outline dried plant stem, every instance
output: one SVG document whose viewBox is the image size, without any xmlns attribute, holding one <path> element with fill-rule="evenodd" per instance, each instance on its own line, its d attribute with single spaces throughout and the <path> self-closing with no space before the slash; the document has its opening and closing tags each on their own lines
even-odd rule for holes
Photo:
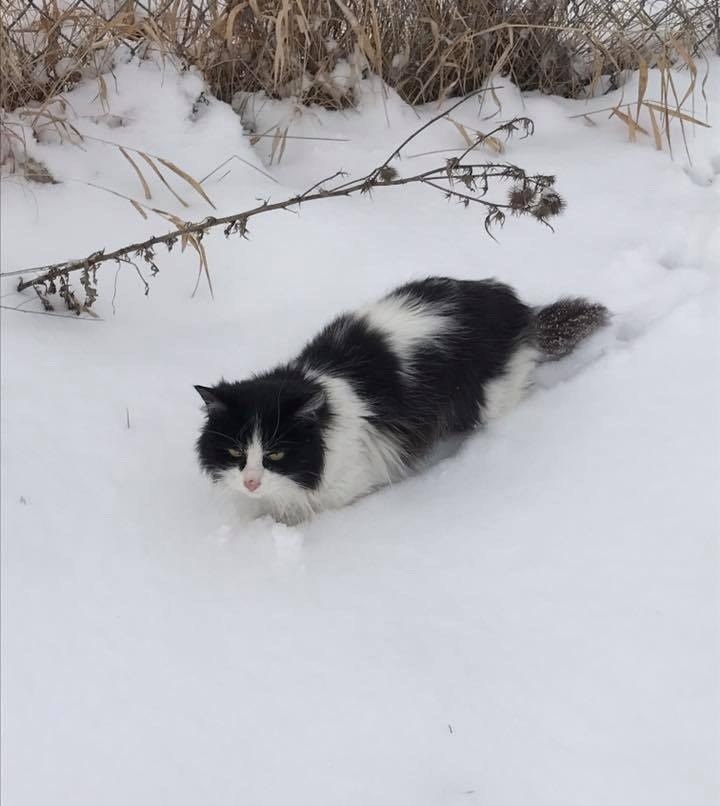
<svg viewBox="0 0 720 806">
<path fill-rule="evenodd" d="M 30 273 L 37 275 L 33 278 L 20 281 L 17 287 L 19 291 L 47 282 L 60 274 L 94 268 L 103 263 L 119 260 L 161 244 L 166 244 L 184 236 L 203 234 L 211 229 L 230 224 L 241 224 L 256 216 L 277 210 L 290 208 L 315 200 L 347 197 L 358 192 L 366 192 L 376 187 L 392 187 L 418 183 L 422 183 L 441 190 L 451 197 L 470 199 L 488 208 L 499 209 L 510 209 L 510 205 L 490 202 L 484 199 L 460 194 L 450 188 L 437 186 L 431 182 L 432 178 L 447 179 L 447 168 L 443 167 L 409 177 L 392 179 L 387 181 L 376 180 L 369 176 L 336 189 L 320 190 L 310 194 L 304 193 L 276 203 L 265 202 L 251 209 L 219 218 L 208 217 L 199 222 L 189 223 L 185 227 L 107 252 L 100 250 L 80 260 L 68 261 L 6 273 L 1 276 L 18 276 Z M 510 166 L 500 166 L 502 170 L 491 174 L 487 173 L 488 178 L 505 175 L 504 170 Z M 467 168 L 484 170 L 492 164 L 462 166 Z M 517 178 L 526 178 L 524 173 L 519 173 Z M 478 178 L 474 172 L 473 178 Z"/>
<path fill-rule="evenodd" d="M 562 199 L 551 189 L 555 177 L 540 175 L 530 175 L 517 166 L 507 163 L 464 161 L 474 146 L 467 148 L 460 158 L 453 158 L 434 168 L 406 177 L 400 177 L 390 163 L 421 132 L 457 107 L 459 103 L 446 112 L 436 116 L 403 141 L 383 163 L 361 178 L 332 187 L 325 186 L 344 174 L 340 171 L 311 186 L 305 192 L 277 202 L 264 201 L 253 208 L 221 217 L 206 217 L 203 221 L 183 223 L 173 216 L 172 221 L 183 224 L 172 231 L 110 251 L 99 250 L 79 260 L 71 260 L 5 273 L 2 277 L 19 276 L 18 292 L 33 287 L 40 296 L 55 292 L 55 280 L 59 281 L 61 295 L 69 308 L 76 313 L 87 312 L 96 297 L 95 274 L 99 267 L 110 262 L 135 264 L 132 258 L 141 258 L 156 274 L 155 247 L 163 244 L 170 250 L 179 239 L 183 245 L 191 243 L 201 257 L 201 269 L 210 277 L 201 241 L 207 232 L 223 226 L 226 237 L 232 234 L 246 235 L 248 222 L 254 217 L 278 210 L 293 210 L 308 202 L 368 193 L 377 188 L 399 187 L 414 184 L 423 185 L 467 206 L 475 203 L 485 209 L 484 226 L 489 235 L 491 225 L 504 223 L 506 210 L 519 215 L 528 214 L 545 223 L 562 209 Z M 508 180 L 514 184 L 506 202 L 491 201 L 487 196 L 490 180 Z M 527 135 L 532 133 L 532 121 L 526 118 L 516 118 L 494 129 L 493 133 L 504 132 L 508 137 L 520 129 Z M 81 283 L 86 293 L 85 303 L 80 302 L 69 288 L 69 274 L 81 272 Z M 479 136 L 476 144 L 480 143 L 488 136 Z M 457 184 L 462 184 L 463 193 L 456 189 Z M 26 280 L 22 275 L 33 275 Z"/>
</svg>

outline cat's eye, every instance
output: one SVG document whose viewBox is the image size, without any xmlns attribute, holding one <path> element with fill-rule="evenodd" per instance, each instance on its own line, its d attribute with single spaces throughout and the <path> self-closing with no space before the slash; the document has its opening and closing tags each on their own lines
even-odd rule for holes
<svg viewBox="0 0 720 806">
<path fill-rule="evenodd" d="M 228 452 L 232 457 L 238 458 L 242 456 L 243 455 L 243 451 L 239 449 L 235 448 L 230 448 L 229 447 Z"/>
<path fill-rule="evenodd" d="M 282 451 L 278 451 L 276 452 L 272 452 L 268 454 L 268 458 L 272 461 L 279 461 L 283 459 L 285 455 L 286 454 Z"/>
</svg>

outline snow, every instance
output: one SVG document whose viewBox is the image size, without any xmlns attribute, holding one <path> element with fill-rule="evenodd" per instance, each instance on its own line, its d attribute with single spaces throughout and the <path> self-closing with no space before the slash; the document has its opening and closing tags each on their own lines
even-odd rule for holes
<svg viewBox="0 0 720 806">
<path fill-rule="evenodd" d="M 162 256 L 147 298 L 131 266 L 120 270 L 113 304 L 114 266 L 100 271 L 99 320 L 74 320 L 2 310 L 2 796 L 5 804 L 174 804 L 492 806 L 710 806 L 719 795 L 718 561 L 720 450 L 719 302 L 720 232 L 720 107 L 709 106 L 710 129 L 688 130 L 692 167 L 677 139 L 673 161 L 648 139 L 631 144 L 619 120 L 575 118 L 588 104 L 518 93 L 503 80 L 502 117 L 527 113 L 537 124 L 534 138 L 510 141 L 504 159 L 556 176 L 569 207 L 552 232 L 536 223 L 510 219 L 495 243 L 485 236 L 478 211 L 459 209 L 423 188 L 378 189 L 371 198 L 315 202 L 297 214 L 273 213 L 254 220 L 249 240 L 206 238 L 215 300 L 202 282 L 192 299 L 198 261 L 192 252 Z M 298 528 L 239 520 L 231 503 L 214 492 L 195 466 L 193 443 L 202 418 L 193 385 L 246 374 L 291 356 L 331 315 L 367 302 L 404 280 L 428 274 L 502 278 L 533 304 L 582 293 L 605 303 L 616 313 L 611 327 L 561 364 L 545 367 L 532 394 L 516 409 L 426 473 Z M 118 66 L 108 87 L 112 125 L 102 122 L 92 81 L 68 95 L 82 133 L 165 157 L 201 179 L 232 155 L 238 156 L 204 184 L 218 212 L 177 181 L 185 209 L 156 181 L 151 204 L 191 220 L 250 207 L 258 197 L 285 198 L 342 168 L 356 176 L 373 167 L 437 109 L 412 110 L 369 78 L 358 110 L 332 113 L 261 99 L 248 106 L 258 133 L 292 117 L 291 135 L 329 140 L 288 139 L 282 160 L 270 165 L 271 137 L 251 146 L 231 108 L 216 101 L 190 112 L 203 86 L 199 76 L 134 62 Z M 89 138 L 81 146 L 44 142 L 31 147 L 61 183 L 41 186 L 6 177 L 2 189 L 2 268 L 5 272 L 123 244 L 163 229 L 160 218 L 142 219 L 127 202 L 87 182 L 143 200 L 138 178 L 115 147 Z M 439 122 L 408 150 L 410 154 L 464 146 L 456 126 Z M 491 130 L 471 101 L 452 115 L 464 125 Z M 720 98 L 720 61 L 715 59 L 705 88 L 709 100 Z M 411 173 L 447 154 L 399 161 L 400 173 Z M 3 306 L 25 303 L 9 278 L 2 284 Z"/>
</svg>

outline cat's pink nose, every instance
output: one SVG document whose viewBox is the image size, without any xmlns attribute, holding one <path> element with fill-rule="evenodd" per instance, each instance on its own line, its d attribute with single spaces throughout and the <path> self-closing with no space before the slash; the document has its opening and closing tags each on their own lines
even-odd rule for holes
<svg viewBox="0 0 720 806">
<path fill-rule="evenodd" d="M 260 480 L 250 479 L 244 479 L 244 485 L 249 491 L 254 492 L 259 488 L 260 484 Z"/>
</svg>

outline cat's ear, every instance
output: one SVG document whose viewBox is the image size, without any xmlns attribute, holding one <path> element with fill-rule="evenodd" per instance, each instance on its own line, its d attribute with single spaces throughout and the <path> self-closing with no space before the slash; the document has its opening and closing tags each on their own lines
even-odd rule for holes
<svg viewBox="0 0 720 806">
<path fill-rule="evenodd" d="M 311 420 L 315 419 L 327 401 L 327 397 L 324 390 L 319 390 L 311 395 L 307 400 L 303 402 L 299 409 L 297 410 L 296 415 L 302 419 Z"/>
<path fill-rule="evenodd" d="M 223 408 L 225 405 L 223 401 L 218 398 L 216 390 L 212 388 L 198 385 L 194 385 L 195 389 L 201 397 L 208 411 Z"/>
</svg>

